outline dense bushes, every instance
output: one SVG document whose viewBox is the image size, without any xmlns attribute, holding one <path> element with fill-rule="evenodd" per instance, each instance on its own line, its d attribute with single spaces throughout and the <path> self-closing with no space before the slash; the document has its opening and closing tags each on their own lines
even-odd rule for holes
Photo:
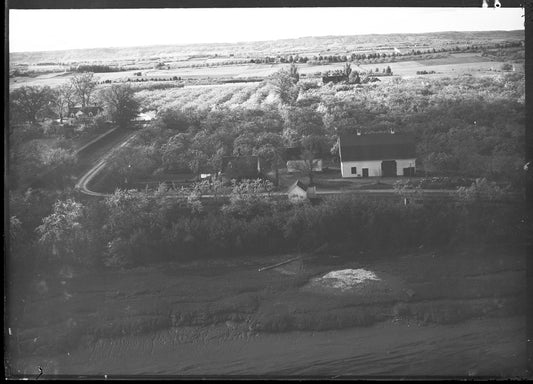
<svg viewBox="0 0 533 384">
<path fill-rule="evenodd" d="M 111 266 L 129 266 L 167 260 L 181 260 L 200 257 L 219 257 L 257 255 L 292 251 L 296 249 L 309 251 L 327 243 L 352 253 L 359 250 L 394 250 L 422 245 L 443 246 L 472 242 L 482 243 L 501 240 L 518 242 L 523 234 L 521 208 L 510 205 L 494 205 L 489 208 L 478 201 L 468 201 L 460 203 L 436 203 L 421 205 L 404 205 L 396 201 L 374 200 L 351 196 L 338 196 L 327 199 L 321 204 L 291 204 L 287 200 L 245 199 L 245 204 L 234 210 L 235 201 L 217 209 L 193 211 L 187 205 L 186 200 L 173 197 L 174 201 L 164 194 L 155 195 L 133 191 L 118 191 L 104 202 L 104 228 L 93 227 L 93 231 L 102 231 L 102 236 L 92 236 L 103 240 L 101 247 L 107 249 L 104 253 L 104 264 Z M 255 213 L 243 214 L 242 210 Z"/>
<path fill-rule="evenodd" d="M 128 267 L 156 262 L 201 258 L 234 257 L 312 250 L 327 243 L 338 252 L 355 255 L 360 251 L 391 251 L 424 245 L 431 247 L 450 246 L 469 243 L 479 245 L 495 242 L 510 242 L 519 243 L 524 240 L 525 226 L 524 209 L 519 205 L 488 203 L 468 197 L 457 203 L 448 202 L 405 205 L 399 200 L 371 199 L 351 195 L 339 195 L 325 199 L 321 204 L 298 203 L 294 204 L 283 198 L 255 198 L 252 193 L 234 192 L 230 202 L 214 204 L 197 201 L 203 208 L 198 210 L 187 199 L 163 190 L 154 193 L 118 190 L 104 201 L 81 204 L 68 197 L 56 202 L 51 211 L 43 211 L 44 218 L 37 232 L 38 220 L 31 221 L 26 206 L 30 195 L 22 199 L 12 199 L 13 245 L 12 252 L 24 252 L 18 243 L 37 244 L 37 240 L 47 247 L 35 247 L 41 262 L 57 260 L 75 264 L 116 267 Z"/>
</svg>

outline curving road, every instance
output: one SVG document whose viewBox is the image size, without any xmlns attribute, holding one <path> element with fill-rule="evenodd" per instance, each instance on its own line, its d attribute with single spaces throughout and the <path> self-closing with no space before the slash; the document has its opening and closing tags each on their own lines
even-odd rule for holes
<svg viewBox="0 0 533 384">
<path fill-rule="evenodd" d="M 106 167 L 109 159 L 114 151 L 119 148 L 123 147 L 129 144 L 134 138 L 137 134 L 137 132 L 133 132 L 128 135 L 120 142 L 112 147 L 84 174 L 80 177 L 75 186 L 75 190 L 89 196 L 104 197 L 110 196 L 110 194 L 93 191 L 88 188 L 88 185 L 96 175 Z"/>
</svg>

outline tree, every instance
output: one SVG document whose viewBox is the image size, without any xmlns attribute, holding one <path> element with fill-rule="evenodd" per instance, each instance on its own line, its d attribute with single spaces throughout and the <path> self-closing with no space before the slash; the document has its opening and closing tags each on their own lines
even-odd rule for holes
<svg viewBox="0 0 533 384">
<path fill-rule="evenodd" d="M 350 75 L 352 71 L 350 63 L 346 62 L 345 64 L 344 71 L 344 75 L 347 77 L 345 78 L 349 78 Z"/>
<path fill-rule="evenodd" d="M 233 155 L 238 156 L 251 155 L 253 150 L 255 146 L 257 135 L 249 131 L 245 131 L 235 139 L 233 145 Z"/>
<path fill-rule="evenodd" d="M 298 82 L 300 77 L 298 71 L 297 67 L 293 62 L 290 67 L 290 75 L 295 83 L 297 83 Z"/>
<path fill-rule="evenodd" d="M 240 218 L 249 219 L 264 214 L 270 210 L 271 210 L 270 199 L 270 194 L 273 189 L 273 184 L 269 181 L 259 179 L 251 180 L 246 179 L 239 182 L 232 180 L 232 191 L 230 195 L 230 203 L 223 206 L 222 208 L 222 212 Z"/>
<path fill-rule="evenodd" d="M 108 266 L 124 266 L 142 261 L 154 255 L 150 255 L 151 251 L 159 241 L 158 235 L 160 227 L 159 212 L 156 199 L 152 198 L 147 193 L 134 190 L 116 190 L 114 194 L 105 199 L 104 204 L 107 210 L 107 218 L 103 228 L 108 240 L 104 263 Z"/>
<path fill-rule="evenodd" d="M 117 173 L 126 186 L 130 183 L 132 178 L 146 174 L 153 170 L 156 165 L 154 158 L 153 147 L 144 146 L 134 147 L 127 146 L 118 149 L 112 154 L 110 170 Z"/>
<path fill-rule="evenodd" d="M 75 93 L 75 89 L 71 83 L 66 83 L 55 89 L 54 95 L 54 104 L 61 123 L 62 123 L 65 110 L 68 114 L 69 109 L 74 106 Z"/>
<path fill-rule="evenodd" d="M 405 182 L 401 181 L 396 181 L 393 186 L 394 191 L 401 199 L 404 205 L 408 205 L 412 202 L 416 202 L 419 203 L 423 202 L 423 190 L 420 184 L 414 186 L 410 186 L 410 181 Z"/>
<path fill-rule="evenodd" d="M 90 72 L 83 72 L 85 73 L 75 74 L 71 79 L 71 83 L 75 91 L 76 95 L 79 99 L 83 108 L 90 105 L 90 101 L 92 94 L 98 83 L 97 78 L 94 77 L 94 73 Z"/>
<path fill-rule="evenodd" d="M 186 135 L 182 133 L 176 135 L 171 137 L 166 144 L 161 147 L 162 161 L 163 165 L 166 170 L 174 170 L 189 169 L 187 154 L 189 146 L 189 141 Z"/>
<path fill-rule="evenodd" d="M 289 105 L 293 105 L 297 99 L 299 91 L 296 85 L 295 79 L 289 72 L 284 69 L 282 69 L 277 72 L 271 75 L 268 80 L 274 87 L 274 92 L 278 95 L 280 99 L 282 104 Z"/>
<path fill-rule="evenodd" d="M 353 84 L 360 84 L 361 80 L 358 72 L 356 71 L 352 71 L 350 74 L 349 78 L 349 82 Z"/>
<path fill-rule="evenodd" d="M 385 73 L 388 75 L 392 75 L 393 74 L 391 69 L 390 66 L 387 66 L 386 71 L 385 69 Z"/>
<path fill-rule="evenodd" d="M 501 65 L 501 69 L 504 71 L 511 71 L 513 69 L 513 65 L 509 63 L 505 63 Z"/>
<path fill-rule="evenodd" d="M 159 112 L 157 116 L 156 125 L 164 129 L 173 130 L 173 131 L 184 132 L 188 130 L 189 124 L 189 120 L 186 114 L 179 110 L 167 108 Z"/>
<path fill-rule="evenodd" d="M 10 95 L 10 110 L 12 117 L 15 121 L 20 120 L 35 123 L 38 117 L 45 115 L 49 112 L 53 101 L 53 93 L 50 87 L 46 86 L 42 87 L 38 86 L 24 86 L 14 90 Z"/>
<path fill-rule="evenodd" d="M 129 85 L 112 85 L 111 87 L 104 89 L 101 93 L 101 98 L 108 113 L 112 120 L 121 128 L 125 128 L 137 114 L 139 109 L 140 104 L 135 97 L 133 88 Z"/>
<path fill-rule="evenodd" d="M 197 174 L 202 171 L 207 169 L 208 163 L 208 156 L 202 151 L 198 149 L 190 149 L 187 153 L 187 161 L 189 168 L 193 173 Z"/>
<path fill-rule="evenodd" d="M 51 252 L 54 259 L 68 261 L 73 261 L 85 263 L 89 260 L 84 259 L 84 245 L 88 237 L 83 224 L 84 212 L 84 206 L 72 199 L 68 199 L 65 201 L 58 200 L 54 205 L 53 212 L 44 218 L 41 225 L 37 227 L 36 231 L 40 235 L 39 242 L 40 244 L 51 247 Z"/>
<path fill-rule="evenodd" d="M 274 168 L 275 174 L 275 187 L 279 186 L 279 170 L 283 157 L 284 146 L 283 143 L 283 139 L 280 134 L 269 132 L 265 132 L 257 136 L 255 147 L 252 152 L 254 154 L 270 163 L 271 168 Z"/>
<path fill-rule="evenodd" d="M 63 187 L 70 176 L 74 172 L 78 159 L 76 154 L 70 150 L 68 150 L 61 148 L 48 148 L 42 150 L 41 157 L 41 163 L 45 166 L 48 171 L 47 175 L 47 179 L 51 179 L 56 185 Z"/>
<path fill-rule="evenodd" d="M 484 178 L 477 178 L 470 187 L 460 187 L 457 192 L 459 199 L 465 202 L 474 202 L 479 201 L 484 199 L 489 200 L 496 200 L 500 199 L 505 195 L 505 191 L 501 188 L 494 182 L 490 182 Z"/>
<path fill-rule="evenodd" d="M 313 184 L 314 168 L 314 160 L 323 153 L 327 144 L 327 139 L 322 115 L 318 112 L 311 108 L 293 108 L 288 112 L 284 136 L 291 146 L 298 146 L 302 148 L 302 160 L 304 160 L 300 170 L 308 176 L 311 185 Z"/>
</svg>

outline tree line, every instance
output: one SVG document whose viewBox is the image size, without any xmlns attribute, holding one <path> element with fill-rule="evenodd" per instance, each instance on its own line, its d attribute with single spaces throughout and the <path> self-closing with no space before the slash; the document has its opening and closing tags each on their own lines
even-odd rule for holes
<svg viewBox="0 0 533 384">
<path fill-rule="evenodd" d="M 416 56 L 424 54 L 431 54 L 448 52 L 473 51 L 477 51 L 481 49 L 486 50 L 492 48 L 496 48 L 500 49 L 505 48 L 517 47 L 521 46 L 522 42 L 509 42 L 505 43 L 499 43 L 484 45 L 470 45 L 436 48 L 429 48 L 424 50 L 412 48 L 403 52 L 394 50 L 389 52 L 353 53 L 349 55 L 341 55 L 337 54 L 333 55 L 314 55 L 310 57 L 298 54 L 281 56 L 268 56 L 250 59 L 250 63 L 262 64 L 283 63 L 333 63 L 368 60 L 403 57 L 408 56 Z"/>
<path fill-rule="evenodd" d="M 114 85 L 100 90 L 95 99 L 96 88 L 99 83 L 93 72 L 85 72 L 75 75 L 66 83 L 56 88 L 52 88 L 48 86 L 21 86 L 10 93 L 10 121 L 14 124 L 26 122 L 34 124 L 40 119 L 58 117 L 61 123 L 73 107 L 79 105 L 83 108 L 91 106 L 96 102 L 102 104 L 111 119 L 122 127 L 136 115 L 139 106 L 134 97 L 134 90 L 129 85 Z"/>
<path fill-rule="evenodd" d="M 404 249 L 423 246 L 438 247 L 465 244 L 493 244 L 523 241 L 527 228 L 520 205 L 488 205 L 475 198 L 455 203 L 426 203 L 406 206 L 400 201 L 377 200 L 348 195 L 326 198 L 321 204 L 295 203 L 270 197 L 264 194 L 268 187 L 263 181 L 248 180 L 234 185 L 229 202 L 205 210 L 195 199 L 177 198 L 164 188 L 151 192 L 131 190 L 119 190 L 102 201 L 82 202 L 67 194 L 43 209 L 42 203 L 47 198 L 30 191 L 25 195 L 12 198 L 10 215 L 10 245 L 14 261 L 47 269 L 56 265 L 84 266 L 94 268 L 130 267 L 168 261 L 184 261 L 203 257 L 214 258 L 256 255 L 311 250 L 328 243 L 334 252 L 381 251 Z"/>
</svg>

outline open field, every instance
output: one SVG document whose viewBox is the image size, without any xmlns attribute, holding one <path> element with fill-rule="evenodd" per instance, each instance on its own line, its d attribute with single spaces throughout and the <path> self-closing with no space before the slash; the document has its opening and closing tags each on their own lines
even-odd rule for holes
<svg viewBox="0 0 533 384">
<path fill-rule="evenodd" d="M 213 81 L 227 79 L 264 78 L 276 72 L 281 68 L 288 67 L 288 64 L 243 64 L 190 68 L 153 69 L 141 70 L 142 76 L 135 76 L 136 70 L 96 74 L 100 81 L 123 82 L 129 80 L 134 81 L 138 79 L 170 79 L 176 76 L 184 79 L 209 79 Z M 379 68 L 380 72 L 389 65 L 395 76 L 415 76 L 417 71 L 426 70 L 432 70 L 441 75 L 455 75 L 465 73 L 486 74 L 494 71 L 498 72 L 504 61 L 497 61 L 487 58 L 475 53 L 465 53 L 461 54 L 451 54 L 444 58 L 415 61 L 386 61 L 374 63 L 352 63 L 352 70 L 367 71 Z M 30 77 L 15 77 L 10 80 L 10 88 L 14 89 L 24 85 L 47 85 L 55 87 L 70 80 L 73 74 L 66 72 L 53 72 Z M 330 70 L 343 69 L 343 62 L 321 65 L 297 64 L 300 74 L 310 76 Z M 523 71 L 523 65 L 516 64 L 516 71 Z"/>
<path fill-rule="evenodd" d="M 372 52 L 376 50 L 390 52 L 395 48 L 401 51 L 409 51 L 414 48 L 420 49 L 435 48 L 440 49 L 458 46 L 462 47 L 473 44 L 483 45 L 513 41 L 520 41 L 524 39 L 524 31 L 455 32 L 445 32 L 418 34 L 396 34 L 376 35 L 307 37 L 272 41 L 246 42 L 227 44 L 201 44 L 174 46 L 170 45 L 162 46 L 87 49 L 63 51 L 39 52 L 19 52 L 10 54 L 10 63 L 15 64 L 22 64 L 58 62 L 65 63 L 80 63 L 96 61 L 108 64 L 118 64 L 122 63 L 137 64 L 153 63 L 162 60 L 169 63 L 189 61 L 193 62 L 209 60 L 231 60 L 276 54 L 293 54 L 297 52 L 308 55 L 321 54 L 345 54 L 353 52 Z"/>
<path fill-rule="evenodd" d="M 19 349 L 10 356 L 9 365 L 12 373 L 35 373 L 35 361 L 40 361 L 46 374 L 134 374 L 149 372 L 163 374 L 345 374 L 454 375 L 524 375 L 525 353 L 524 349 L 525 259 L 520 249 L 500 248 L 489 251 L 469 249 L 441 251 L 422 251 L 389 257 L 372 254 L 312 257 L 294 269 L 289 265 L 262 272 L 258 268 L 290 257 L 275 256 L 258 259 L 218 260 L 168 264 L 119 272 L 86 273 L 66 268 L 58 275 L 42 276 L 21 313 L 18 307 L 23 303 L 15 302 L 11 313 L 19 318 L 10 336 L 18 341 Z M 394 285 L 391 292 L 333 294 L 306 289 L 311 278 L 344 268 L 366 268 Z M 279 352 L 288 348 L 293 352 L 279 361 Z M 332 355 L 324 359 L 324 349 L 332 348 Z M 428 349 L 437 354 L 427 361 Z M 215 365 L 203 364 L 215 358 Z M 334 333 L 327 330 L 344 328 Z M 358 325 L 364 328 L 349 328 Z"/>
</svg>

